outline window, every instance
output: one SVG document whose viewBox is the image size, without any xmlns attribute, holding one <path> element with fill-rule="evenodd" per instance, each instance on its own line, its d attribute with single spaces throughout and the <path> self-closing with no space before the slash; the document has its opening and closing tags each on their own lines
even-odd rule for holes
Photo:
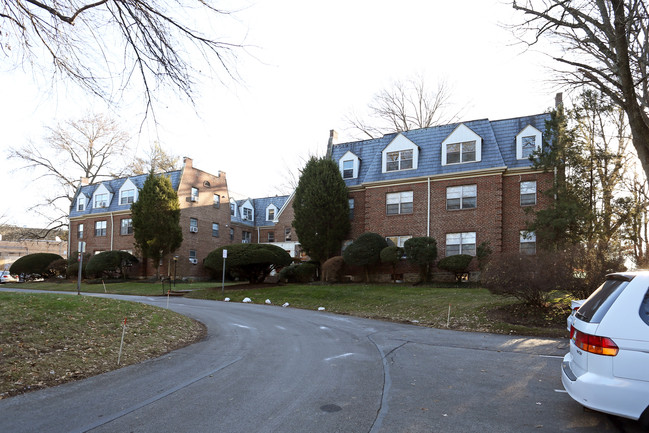
<svg viewBox="0 0 649 433">
<path fill-rule="evenodd" d="M 82 239 L 83 238 L 84 224 L 80 223 L 77 227 L 77 235 L 78 239 Z"/>
<path fill-rule="evenodd" d="M 191 250 L 190 248 L 189 253 L 189 261 L 193 264 L 197 264 L 198 262 L 197 257 L 196 250 Z"/>
<path fill-rule="evenodd" d="M 121 235 L 129 235 L 133 233 L 132 219 L 130 218 L 126 218 L 128 219 L 121 219 L 121 223 L 120 232 Z"/>
<path fill-rule="evenodd" d="M 533 153 L 536 149 L 536 137 L 534 136 L 525 136 L 521 138 L 522 153 L 522 157 L 525 158 L 529 158 Z"/>
<path fill-rule="evenodd" d="M 525 254 L 534 255 L 536 252 L 536 237 L 535 232 L 525 231 L 520 231 L 520 253 Z"/>
<path fill-rule="evenodd" d="M 198 188 L 194 187 L 191 188 L 191 192 L 190 201 L 193 202 L 197 202 L 198 200 L 199 193 Z"/>
<path fill-rule="evenodd" d="M 527 181 L 523 182 L 520 182 L 520 202 L 521 206 L 536 205 L 536 181 Z"/>
<path fill-rule="evenodd" d="M 251 241 L 251 232 L 245 231 L 243 231 L 242 234 L 242 243 L 250 243 Z"/>
<path fill-rule="evenodd" d="M 230 228 L 230 240 L 233 241 L 234 239 L 234 229 Z"/>
<path fill-rule="evenodd" d="M 125 190 L 121 191 L 120 200 L 120 205 L 131 204 L 134 202 L 135 192 L 135 190 L 131 189 L 127 190 Z"/>
<path fill-rule="evenodd" d="M 446 194 L 446 206 L 447 210 L 469 209 L 476 208 L 477 198 L 477 185 L 463 185 L 465 186 L 447 187 Z"/>
<path fill-rule="evenodd" d="M 476 141 L 466 141 L 468 142 L 446 144 L 446 163 L 448 164 L 457 163 L 476 162 Z"/>
<path fill-rule="evenodd" d="M 274 234 L 276 233 L 273 232 L 268 232 L 268 242 L 275 242 L 275 238 Z"/>
<path fill-rule="evenodd" d="M 446 235 L 446 257 L 459 254 L 465 254 L 474 256 L 476 252 L 476 232 L 466 232 L 464 233 L 450 233 Z"/>
<path fill-rule="evenodd" d="M 354 206 L 355 204 L 354 199 L 349 199 L 349 219 L 352 220 L 354 219 Z"/>
<path fill-rule="evenodd" d="M 219 237 L 219 224 L 217 223 L 212 223 L 212 237 Z"/>
<path fill-rule="evenodd" d="M 267 221 L 273 221 L 275 217 L 275 209 L 271 207 L 267 209 Z"/>
<path fill-rule="evenodd" d="M 190 232 L 196 233 L 197 231 L 198 233 L 198 222 L 196 218 L 190 218 Z"/>
<path fill-rule="evenodd" d="M 290 227 L 286 227 L 285 230 L 285 241 L 291 241 L 291 229 Z"/>
<path fill-rule="evenodd" d="M 343 161 L 343 179 L 353 178 L 354 172 L 354 161 L 352 160 L 345 160 L 347 161 Z"/>
<path fill-rule="evenodd" d="M 104 208 L 108 207 L 108 196 L 107 192 L 102 194 L 96 194 L 95 197 L 95 203 L 94 207 L 97 208 Z"/>
<path fill-rule="evenodd" d="M 409 236 L 390 236 L 386 237 L 386 240 L 390 241 L 393 245 L 404 248 L 404 242 L 413 237 L 408 235 Z"/>
<path fill-rule="evenodd" d="M 81 195 L 77 198 L 77 211 L 84 211 L 85 207 L 85 203 L 86 201 L 85 196 Z"/>
<path fill-rule="evenodd" d="M 234 216 L 235 214 L 235 205 L 234 203 L 230 203 L 230 210 L 231 216 Z"/>
<path fill-rule="evenodd" d="M 213 197 L 213 207 L 216 208 L 220 208 L 220 195 L 218 194 L 214 194 Z"/>
<path fill-rule="evenodd" d="M 248 208 L 243 208 L 243 219 L 246 220 L 252 220 L 252 209 Z"/>
<path fill-rule="evenodd" d="M 106 236 L 106 232 L 107 222 L 105 221 L 96 221 L 95 224 L 95 236 L 100 237 Z"/>
<path fill-rule="evenodd" d="M 387 153 L 386 167 L 386 171 L 393 171 L 409 169 L 413 168 L 413 150 L 400 150 L 402 151 L 391 152 Z"/>
<path fill-rule="evenodd" d="M 413 211 L 413 191 L 405 191 L 407 192 L 390 193 L 386 194 L 386 211 L 387 215 L 406 214 L 411 214 Z"/>
</svg>

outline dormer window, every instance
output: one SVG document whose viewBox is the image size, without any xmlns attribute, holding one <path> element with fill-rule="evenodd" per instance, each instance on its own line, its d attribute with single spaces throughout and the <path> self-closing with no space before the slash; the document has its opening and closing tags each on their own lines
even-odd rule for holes
<svg viewBox="0 0 649 433">
<path fill-rule="evenodd" d="M 129 189 L 127 190 L 122 190 L 120 194 L 120 205 L 131 204 L 134 202 L 135 194 L 135 190 L 133 189 Z"/>
<path fill-rule="evenodd" d="M 77 211 L 84 211 L 85 207 L 85 204 L 86 200 L 84 195 L 80 195 L 77 199 Z"/>
<path fill-rule="evenodd" d="M 276 208 L 274 205 L 270 205 L 266 210 L 266 220 L 269 221 L 274 221 L 276 212 Z"/>
<path fill-rule="evenodd" d="M 346 179 L 353 178 L 354 171 L 353 169 L 354 165 L 354 161 L 352 160 L 345 160 L 347 161 L 343 161 L 343 179 Z"/>
<path fill-rule="evenodd" d="M 529 125 L 521 131 L 516 137 L 516 159 L 528 159 L 537 150 L 541 149 L 542 137 L 542 132 L 530 125 Z"/>
<path fill-rule="evenodd" d="M 470 142 L 455 143 L 447 144 L 446 148 L 447 150 L 446 156 L 446 160 L 447 164 L 459 163 L 474 162 L 476 161 L 476 141 L 468 141 Z"/>
<path fill-rule="evenodd" d="M 252 209 L 248 208 L 243 208 L 243 219 L 246 220 L 252 220 Z"/>
<path fill-rule="evenodd" d="M 395 171 L 409 169 L 413 167 L 413 150 L 401 150 L 403 151 L 391 152 L 387 153 L 386 171 Z"/>
<path fill-rule="evenodd" d="M 97 208 L 104 208 L 108 207 L 108 193 L 103 193 L 101 194 L 96 194 L 95 197 L 95 202 L 94 207 Z"/>
</svg>

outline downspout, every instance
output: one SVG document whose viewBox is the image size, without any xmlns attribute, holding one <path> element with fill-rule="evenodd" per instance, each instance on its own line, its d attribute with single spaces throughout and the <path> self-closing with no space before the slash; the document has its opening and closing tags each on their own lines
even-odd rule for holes
<svg viewBox="0 0 649 433">
<path fill-rule="evenodd" d="M 431 208 L 431 180 L 429 176 L 427 179 L 427 187 L 428 191 L 427 196 L 427 237 L 430 237 L 430 226 L 431 220 L 430 216 Z"/>
<path fill-rule="evenodd" d="M 258 225 L 257 230 L 257 234 L 258 242 L 256 243 L 260 244 L 261 243 L 260 238 L 260 228 Z"/>
<path fill-rule="evenodd" d="M 110 213 L 111 219 L 111 237 L 110 248 L 111 252 L 113 250 L 114 234 L 114 225 L 113 212 Z"/>
</svg>

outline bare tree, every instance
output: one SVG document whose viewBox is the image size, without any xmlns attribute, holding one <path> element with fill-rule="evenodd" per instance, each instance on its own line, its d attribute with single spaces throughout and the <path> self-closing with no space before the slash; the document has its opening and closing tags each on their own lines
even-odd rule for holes
<svg viewBox="0 0 649 433">
<path fill-rule="evenodd" d="M 70 0 L 44 2 L 36 0 L 15 1 L 5 0 L 0 4 L 0 49 L 8 56 L 13 54 L 15 64 L 33 63 L 46 65 L 51 64 L 57 74 L 71 79 L 93 93 L 111 101 L 110 88 L 126 89 L 133 78 L 137 78 L 144 89 L 146 107 L 149 112 L 158 84 L 168 85 L 191 98 L 194 81 L 196 53 L 200 53 L 211 68 L 211 60 L 232 77 L 231 62 L 237 45 L 214 39 L 214 19 L 230 13 L 216 8 L 211 0 L 173 0 L 165 2 L 136 0 L 91 0 L 87 2 Z M 120 86 L 112 82 L 116 77 L 122 81 Z M 196 27 L 199 23 L 204 27 L 203 32 Z M 49 61 L 42 59 L 43 55 L 49 57 Z"/>
<path fill-rule="evenodd" d="M 149 148 L 146 157 L 135 157 L 133 161 L 126 169 L 125 174 L 132 175 L 137 175 L 146 174 L 152 171 L 155 173 L 162 173 L 179 169 L 180 156 L 169 153 L 156 141 Z"/>
<path fill-rule="evenodd" d="M 37 179 L 51 180 L 55 188 L 47 189 L 48 193 L 43 203 L 37 204 L 31 209 L 51 219 L 50 228 L 55 229 L 66 225 L 68 212 L 81 178 L 87 178 L 90 184 L 103 178 L 120 176 L 123 165 L 122 157 L 128 149 L 129 136 L 119 128 L 115 121 L 102 115 L 88 115 L 82 119 L 67 121 L 52 128 L 47 128 L 48 133 L 43 144 L 30 143 L 22 147 L 9 149 L 9 157 L 20 160 L 25 164 L 18 169 L 33 169 L 38 175 Z"/>
<path fill-rule="evenodd" d="M 457 118 L 457 113 L 453 114 L 449 113 L 450 90 L 444 82 L 440 82 L 435 91 L 431 91 L 426 85 L 424 77 L 420 75 L 414 78 L 402 81 L 394 81 L 389 88 L 384 89 L 375 94 L 368 106 L 369 115 L 366 119 L 354 113 L 347 116 L 346 120 L 351 128 L 366 138 L 376 138 L 388 133 L 399 132 L 428 127 L 450 122 Z"/>
<path fill-rule="evenodd" d="M 526 42 L 532 45 L 545 38 L 562 47 L 562 54 L 553 58 L 563 67 L 556 68 L 560 78 L 571 86 L 592 86 L 609 97 L 626 112 L 633 137 L 633 143 L 645 173 L 649 173 L 649 83 L 647 79 L 649 71 L 649 14 L 645 0 L 524 0 L 520 2 L 512 1 L 513 8 L 524 13 L 527 19 L 514 28 L 522 32 L 521 39 L 531 34 L 532 38 Z"/>
</svg>

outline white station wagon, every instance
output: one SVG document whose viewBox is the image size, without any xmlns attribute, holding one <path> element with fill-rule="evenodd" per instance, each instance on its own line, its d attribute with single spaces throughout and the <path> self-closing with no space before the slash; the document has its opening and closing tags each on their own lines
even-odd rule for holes
<svg viewBox="0 0 649 433">
<path fill-rule="evenodd" d="M 598 411 L 639 421 L 645 426 L 649 426 L 649 271 L 609 274 L 606 280 L 581 306 L 574 315 L 570 333 L 570 352 L 565 355 L 562 365 L 562 380 L 564 388 L 573 399 L 588 408 Z"/>
</svg>

